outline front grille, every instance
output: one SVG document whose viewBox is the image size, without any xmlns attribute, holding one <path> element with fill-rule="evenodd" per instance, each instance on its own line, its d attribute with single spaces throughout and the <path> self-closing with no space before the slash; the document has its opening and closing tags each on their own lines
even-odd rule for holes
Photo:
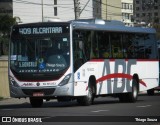
<svg viewBox="0 0 160 125">
<path fill-rule="evenodd" d="M 13 73 L 18 80 L 23 81 L 28 81 L 26 80 L 35 81 L 43 81 L 56 80 L 60 78 L 63 74 L 64 72 L 60 74 L 55 74 L 47 73 L 49 74 L 44 74 L 36 73 L 38 74 L 24 73 L 18 73 L 13 70 L 12 71 Z"/>
<path fill-rule="evenodd" d="M 11 70 L 12 72 L 18 80 L 23 81 L 29 81 L 27 80 L 32 81 L 48 81 L 55 80 L 59 79 L 63 74 L 64 76 L 64 73 L 68 70 L 66 69 L 64 70 L 57 74 L 58 73 L 19 73 L 12 69 Z"/>
<path fill-rule="evenodd" d="M 34 92 L 43 92 L 45 96 L 46 95 L 52 95 L 54 93 L 55 89 L 56 88 L 50 88 L 48 89 L 22 89 L 23 93 L 29 96 L 32 96 Z"/>
</svg>

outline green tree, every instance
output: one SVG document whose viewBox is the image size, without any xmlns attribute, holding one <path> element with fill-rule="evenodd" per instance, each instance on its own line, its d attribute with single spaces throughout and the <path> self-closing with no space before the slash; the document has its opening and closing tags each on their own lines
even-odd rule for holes
<svg viewBox="0 0 160 125">
<path fill-rule="evenodd" d="M 9 35 L 10 35 L 11 27 L 12 25 L 17 24 L 17 19 L 19 19 L 18 17 L 14 17 L 14 19 L 12 16 L 5 14 L 7 15 L 0 15 L 0 55 L 3 55 L 8 53 Z"/>
<path fill-rule="evenodd" d="M 160 39 L 160 24 L 156 23 L 152 26 L 156 29 L 157 33 L 157 38 Z"/>
</svg>

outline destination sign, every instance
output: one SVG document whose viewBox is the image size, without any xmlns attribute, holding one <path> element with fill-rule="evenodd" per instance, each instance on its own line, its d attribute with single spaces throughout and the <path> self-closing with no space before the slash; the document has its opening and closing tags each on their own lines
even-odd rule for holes
<svg viewBox="0 0 160 125">
<path fill-rule="evenodd" d="M 61 33 L 62 33 L 62 27 L 38 27 L 34 28 L 19 28 L 19 33 L 22 34 L 26 35 L 33 34 L 47 34 L 58 33 L 56 34 Z"/>
<path fill-rule="evenodd" d="M 37 63 L 35 62 L 19 62 L 19 67 L 37 67 Z"/>
</svg>

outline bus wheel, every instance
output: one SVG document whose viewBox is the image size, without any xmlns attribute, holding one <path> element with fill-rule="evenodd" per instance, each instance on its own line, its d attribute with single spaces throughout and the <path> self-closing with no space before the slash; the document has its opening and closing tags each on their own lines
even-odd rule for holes
<svg viewBox="0 0 160 125">
<path fill-rule="evenodd" d="M 93 104 L 94 98 L 94 93 L 93 93 L 95 88 L 93 86 L 89 86 L 88 88 L 88 92 L 87 96 L 83 96 L 78 98 L 77 101 L 80 105 L 88 106 L 92 104 Z"/>
<path fill-rule="evenodd" d="M 121 94 L 120 93 L 119 98 L 120 102 L 136 102 L 138 97 L 139 89 L 139 87 L 137 82 L 134 78 L 132 84 L 132 92 Z"/>
<path fill-rule="evenodd" d="M 30 97 L 30 103 L 32 107 L 41 107 L 43 103 L 43 99 L 42 98 L 38 98 Z"/>
<path fill-rule="evenodd" d="M 151 96 L 152 95 L 154 95 L 154 89 L 149 89 L 151 90 L 147 90 L 147 94 Z"/>
<path fill-rule="evenodd" d="M 132 92 L 128 93 L 128 101 L 131 102 L 136 102 L 138 97 L 139 89 L 137 81 L 134 79 L 133 78 L 132 87 Z"/>
</svg>

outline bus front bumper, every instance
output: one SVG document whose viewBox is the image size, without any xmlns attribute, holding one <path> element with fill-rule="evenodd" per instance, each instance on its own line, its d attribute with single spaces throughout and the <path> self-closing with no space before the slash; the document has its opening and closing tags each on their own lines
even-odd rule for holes
<svg viewBox="0 0 160 125">
<path fill-rule="evenodd" d="M 15 86 L 10 87 L 10 96 L 15 98 L 19 98 L 34 97 L 34 96 L 37 97 L 51 97 L 66 96 L 73 96 L 73 90 L 71 89 L 66 85 L 66 86 L 49 87 L 13 87 Z"/>
</svg>

